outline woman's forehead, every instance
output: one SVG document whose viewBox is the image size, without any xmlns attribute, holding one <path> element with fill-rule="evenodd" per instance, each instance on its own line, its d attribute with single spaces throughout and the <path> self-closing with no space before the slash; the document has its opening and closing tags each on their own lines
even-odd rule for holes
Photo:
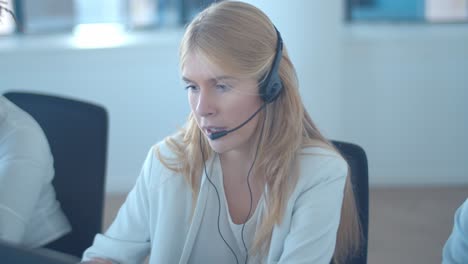
<svg viewBox="0 0 468 264">
<path fill-rule="evenodd" d="M 194 79 L 233 79 L 241 77 L 232 71 L 228 71 L 225 66 L 216 64 L 209 59 L 205 56 L 199 53 L 188 53 L 183 62 L 181 70 L 182 70 L 182 78 L 191 80 Z"/>
</svg>

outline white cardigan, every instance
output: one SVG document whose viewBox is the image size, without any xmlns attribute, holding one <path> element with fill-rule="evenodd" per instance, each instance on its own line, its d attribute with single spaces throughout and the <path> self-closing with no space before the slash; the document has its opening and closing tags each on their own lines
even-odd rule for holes
<svg viewBox="0 0 468 264">
<path fill-rule="evenodd" d="M 93 245 L 84 252 L 83 261 L 95 257 L 110 259 L 115 263 L 142 263 L 150 252 L 150 264 L 187 264 L 200 225 L 207 198 L 207 188 L 211 187 L 208 181 L 202 176 L 200 191 L 192 219 L 192 196 L 190 187 L 182 175 L 178 175 L 164 167 L 157 158 L 153 147 L 147 156 L 140 175 L 113 223 L 105 234 L 96 235 Z M 334 250 L 339 222 L 345 182 L 348 167 L 345 161 L 336 154 L 326 149 L 314 147 L 303 150 L 300 159 L 300 175 L 296 186 L 288 200 L 282 223 L 274 227 L 270 248 L 262 263 L 292 263 L 296 264 L 307 263 L 330 263 Z M 215 155 L 207 161 L 207 169 L 218 166 L 219 160 Z M 159 143 L 160 150 L 163 155 L 171 157 L 171 152 L 164 143 Z M 218 173 L 217 169 L 207 173 Z M 212 232 L 218 232 L 215 227 Z"/>
</svg>

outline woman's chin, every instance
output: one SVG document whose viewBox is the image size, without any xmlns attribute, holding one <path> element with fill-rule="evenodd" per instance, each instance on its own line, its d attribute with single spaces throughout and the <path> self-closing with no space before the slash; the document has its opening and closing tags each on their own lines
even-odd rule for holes
<svg viewBox="0 0 468 264">
<path fill-rule="evenodd" d="M 219 154 L 220 154 L 224 153 L 230 149 L 225 139 L 224 138 L 220 138 L 215 140 L 208 139 L 210 147 L 211 147 L 213 151 Z"/>
<path fill-rule="evenodd" d="M 224 146 L 225 145 L 219 142 L 216 142 L 210 141 L 209 144 L 213 151 L 219 154 L 221 154 L 225 152 L 226 152 L 227 148 Z"/>
</svg>

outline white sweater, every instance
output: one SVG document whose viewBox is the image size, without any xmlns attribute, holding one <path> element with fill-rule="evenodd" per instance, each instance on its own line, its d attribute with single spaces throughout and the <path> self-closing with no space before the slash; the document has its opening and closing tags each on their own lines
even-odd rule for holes
<svg viewBox="0 0 468 264">
<path fill-rule="evenodd" d="M 96 235 L 93 245 L 84 252 L 83 261 L 95 257 L 110 259 L 116 263 L 142 263 L 146 256 L 150 253 L 150 264 L 188 263 L 196 239 L 207 202 L 208 192 L 212 187 L 206 178 L 202 177 L 198 199 L 192 217 L 192 202 L 191 189 L 182 176 L 170 171 L 158 161 L 153 147 L 148 154 L 136 183 L 119 212 L 115 220 L 106 233 Z M 300 156 L 300 174 L 296 187 L 288 199 L 282 223 L 274 227 L 270 248 L 262 263 L 292 263 L 297 264 L 306 263 L 329 264 L 335 247 L 347 170 L 347 164 L 343 159 L 331 151 L 320 148 L 306 148 Z M 207 169 L 220 167 L 218 158 L 214 155 L 207 163 Z M 172 156 L 165 143 L 158 143 L 163 156 Z M 215 169 L 207 172 L 214 177 L 220 177 L 220 170 Z M 232 255 L 225 263 L 232 263 Z M 274 195 L 267 190 L 265 195 Z M 214 226 L 212 232 L 218 232 Z"/>
</svg>

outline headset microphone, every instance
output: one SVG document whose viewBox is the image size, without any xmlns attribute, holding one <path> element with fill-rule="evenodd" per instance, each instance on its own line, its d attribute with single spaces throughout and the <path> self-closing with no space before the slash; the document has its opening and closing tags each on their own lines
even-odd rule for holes
<svg viewBox="0 0 468 264">
<path fill-rule="evenodd" d="M 213 133 L 208 137 L 212 140 L 215 140 L 224 136 L 239 129 L 245 125 L 257 115 L 267 104 L 266 102 L 262 104 L 262 105 L 258 110 L 245 121 L 238 126 L 232 129 Z"/>
<path fill-rule="evenodd" d="M 210 135 L 209 134 L 209 138 L 212 140 L 215 140 L 222 137 L 226 135 L 230 132 L 233 132 L 231 131 L 223 131 L 219 132 L 216 132 Z"/>
</svg>

